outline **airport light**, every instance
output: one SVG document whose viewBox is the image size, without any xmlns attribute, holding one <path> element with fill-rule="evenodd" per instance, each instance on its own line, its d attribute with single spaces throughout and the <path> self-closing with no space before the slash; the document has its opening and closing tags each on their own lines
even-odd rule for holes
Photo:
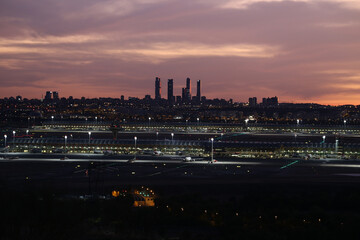
<svg viewBox="0 0 360 240">
<path fill-rule="evenodd" d="M 91 136 L 91 132 L 89 131 L 88 133 L 89 137 L 88 142 L 90 145 Z"/>
<path fill-rule="evenodd" d="M 214 138 L 209 139 L 211 140 L 211 162 L 213 162 L 213 146 Z"/>
<path fill-rule="evenodd" d="M 5 134 L 4 136 L 4 140 L 5 146 L 6 148 L 7 135 Z"/>
<path fill-rule="evenodd" d="M 14 146 L 15 134 L 16 136 L 16 131 L 11 132 L 13 133 L 13 137 L 12 142 L 13 140 L 13 144 Z"/>
<path fill-rule="evenodd" d="M 66 155 L 66 151 L 67 139 L 67 135 L 65 135 L 64 138 L 64 151 Z"/>
<path fill-rule="evenodd" d="M 325 135 L 321 138 L 323 138 L 323 149 L 324 159 L 325 157 L 325 142 L 326 136 Z"/>
<path fill-rule="evenodd" d="M 338 144 L 339 140 L 337 138 L 335 141 L 335 153 L 337 156 L 338 152 Z"/>
<path fill-rule="evenodd" d="M 135 145 L 134 143 L 135 147 L 134 160 L 136 160 L 136 155 L 137 151 L 136 146 L 137 141 L 137 137 L 135 135 L 134 140 Z"/>
</svg>

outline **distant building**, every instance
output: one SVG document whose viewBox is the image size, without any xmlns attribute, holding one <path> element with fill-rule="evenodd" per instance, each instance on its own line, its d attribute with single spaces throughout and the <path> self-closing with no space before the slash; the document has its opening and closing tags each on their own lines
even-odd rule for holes
<svg viewBox="0 0 360 240">
<path fill-rule="evenodd" d="M 59 100 L 59 93 L 56 91 L 54 91 L 53 94 L 53 99 L 55 100 Z"/>
<path fill-rule="evenodd" d="M 263 98 L 262 103 L 263 106 L 278 106 L 278 98 L 276 95 L 275 97 L 267 98 Z"/>
<path fill-rule="evenodd" d="M 185 93 L 185 89 L 187 88 L 182 88 L 182 101 L 185 101 L 186 96 Z"/>
<path fill-rule="evenodd" d="M 190 78 L 187 78 L 186 81 L 186 87 L 188 90 L 188 94 L 189 94 L 188 98 L 191 99 L 191 82 Z"/>
<path fill-rule="evenodd" d="M 182 102 L 182 97 L 180 96 L 176 96 L 176 103 L 178 104 Z"/>
<path fill-rule="evenodd" d="M 51 91 L 47 91 L 45 96 L 45 100 L 52 100 L 52 92 Z"/>
<path fill-rule="evenodd" d="M 197 80 L 197 93 L 196 98 L 197 96 L 197 101 L 200 102 L 201 100 L 201 81 L 199 80 Z"/>
<path fill-rule="evenodd" d="M 257 106 L 257 98 L 256 97 L 253 97 L 249 98 L 249 105 L 250 107 L 254 107 Z"/>
<path fill-rule="evenodd" d="M 125 100 L 124 95 L 121 95 L 121 99 L 120 97 L 121 101 L 124 101 Z"/>
<path fill-rule="evenodd" d="M 160 100 L 161 98 L 161 82 L 159 77 L 156 77 L 155 82 L 155 100 Z"/>
<path fill-rule="evenodd" d="M 168 79 L 168 102 L 169 104 L 173 104 L 174 97 L 173 92 L 173 79 Z"/>
</svg>

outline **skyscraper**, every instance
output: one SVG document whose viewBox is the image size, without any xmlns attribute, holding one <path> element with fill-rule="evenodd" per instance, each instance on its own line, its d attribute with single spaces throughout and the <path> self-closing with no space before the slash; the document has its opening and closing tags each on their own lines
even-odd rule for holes
<svg viewBox="0 0 360 240">
<path fill-rule="evenodd" d="M 161 98 L 161 82 L 159 77 L 156 77 L 155 84 L 155 100 L 160 100 Z"/>
<path fill-rule="evenodd" d="M 173 94 L 173 79 L 168 79 L 168 102 L 169 104 L 173 104 L 174 95 Z"/>
<path fill-rule="evenodd" d="M 188 90 L 189 96 L 188 96 L 190 100 L 191 98 L 191 82 L 190 78 L 187 78 L 186 81 L 186 87 Z"/>
<path fill-rule="evenodd" d="M 197 80 L 197 96 L 196 94 L 197 98 L 197 102 L 200 102 L 201 98 L 201 81 L 199 80 Z"/>
<path fill-rule="evenodd" d="M 59 95 L 57 91 L 54 91 L 53 94 L 53 99 L 55 100 L 59 100 Z"/>
<path fill-rule="evenodd" d="M 51 100 L 52 98 L 52 92 L 51 91 L 47 91 L 45 96 L 45 100 Z"/>
</svg>

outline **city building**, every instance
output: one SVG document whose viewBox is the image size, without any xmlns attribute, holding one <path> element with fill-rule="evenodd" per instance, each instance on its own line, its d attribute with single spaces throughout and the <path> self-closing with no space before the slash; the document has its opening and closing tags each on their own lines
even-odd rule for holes
<svg viewBox="0 0 360 240">
<path fill-rule="evenodd" d="M 168 102 L 169 104 L 173 104 L 174 102 L 173 87 L 173 79 L 168 79 Z"/>
<path fill-rule="evenodd" d="M 45 96 L 45 100 L 51 100 L 52 98 L 52 92 L 51 91 L 47 91 Z"/>
<path fill-rule="evenodd" d="M 196 98 L 197 96 L 197 102 L 200 102 L 201 100 L 201 81 L 199 80 L 197 80 L 197 93 Z"/>
<path fill-rule="evenodd" d="M 161 98 L 161 82 L 159 77 L 156 77 L 155 84 L 155 100 L 160 100 Z"/>
<path fill-rule="evenodd" d="M 53 100 L 59 100 L 59 93 L 56 91 L 54 91 L 53 94 Z"/>
<path fill-rule="evenodd" d="M 257 106 L 257 98 L 256 97 L 253 97 L 249 98 L 249 105 L 250 107 L 254 107 Z"/>
</svg>

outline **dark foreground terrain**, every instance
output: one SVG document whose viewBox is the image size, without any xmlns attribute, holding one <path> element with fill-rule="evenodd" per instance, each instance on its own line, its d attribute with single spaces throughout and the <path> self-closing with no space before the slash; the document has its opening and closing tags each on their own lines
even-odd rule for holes
<svg viewBox="0 0 360 240">
<path fill-rule="evenodd" d="M 271 165 L 240 165 L 236 166 L 171 164 L 82 163 L 72 162 L 2 161 L 0 165 L 1 207 L 1 230 L 0 239 L 306 239 L 359 239 L 360 215 L 360 188 L 357 168 L 325 168 L 320 166 L 295 164 L 279 171 L 284 162 Z M 133 197 L 129 195 L 110 197 L 113 189 L 130 191 L 142 186 L 153 188 L 157 196 L 155 207 L 133 208 Z"/>
</svg>

